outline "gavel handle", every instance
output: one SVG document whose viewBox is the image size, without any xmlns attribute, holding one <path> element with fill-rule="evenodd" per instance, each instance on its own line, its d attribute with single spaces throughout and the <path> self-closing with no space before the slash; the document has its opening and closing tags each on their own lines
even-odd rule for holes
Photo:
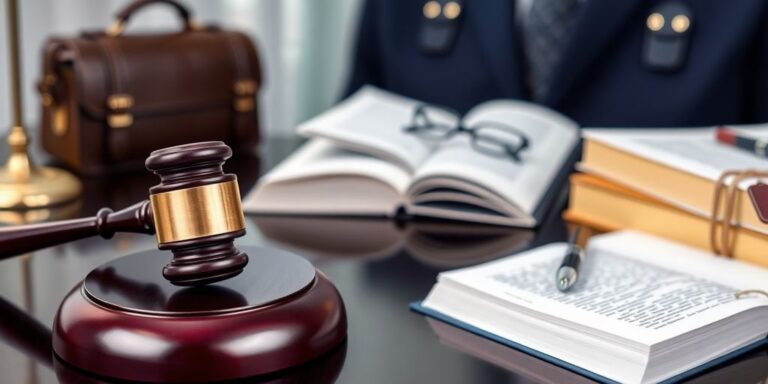
<svg viewBox="0 0 768 384">
<path fill-rule="evenodd" d="M 155 230 L 150 202 L 146 200 L 114 213 L 110 208 L 103 208 L 93 217 L 38 224 L 0 228 L 0 260 L 39 249 L 97 235 L 110 239 L 117 232 L 129 232 L 154 234 Z"/>
</svg>

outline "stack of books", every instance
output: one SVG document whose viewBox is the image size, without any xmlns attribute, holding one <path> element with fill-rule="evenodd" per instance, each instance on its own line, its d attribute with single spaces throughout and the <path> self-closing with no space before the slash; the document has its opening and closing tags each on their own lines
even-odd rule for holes
<svg viewBox="0 0 768 384">
<path fill-rule="evenodd" d="M 701 249 L 711 251 L 710 235 L 715 185 L 721 174 L 729 170 L 768 170 L 768 160 L 747 151 L 720 143 L 715 139 L 715 129 L 667 130 L 584 130 L 584 156 L 576 168 L 583 173 L 572 175 L 569 207 L 565 213 L 565 218 L 572 223 L 585 226 L 598 232 L 631 229 L 664 237 Z M 745 188 L 757 181 L 752 179 L 739 183 L 736 193 L 736 207 L 733 217 L 733 257 L 768 267 L 768 226 L 761 223 L 750 202 Z M 766 137 L 768 128 L 753 126 L 739 129 L 743 134 Z"/>
</svg>

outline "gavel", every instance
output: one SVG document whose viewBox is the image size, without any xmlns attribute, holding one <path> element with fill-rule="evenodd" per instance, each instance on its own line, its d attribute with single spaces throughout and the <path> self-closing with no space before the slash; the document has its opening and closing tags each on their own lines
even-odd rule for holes
<svg viewBox="0 0 768 384">
<path fill-rule="evenodd" d="M 245 224 L 236 176 L 223 172 L 223 164 L 232 154 L 230 148 L 221 142 L 202 142 L 153 151 L 146 161 L 146 167 L 160 177 L 160 184 L 149 188 L 149 199 L 117 212 L 103 207 L 94 217 L 0 229 L 0 259 L 41 248 L 96 235 L 109 238 L 118 232 L 155 233 L 159 249 L 140 252 L 110 260 L 92 271 L 65 296 L 56 314 L 52 335 L 54 362 L 74 367 L 95 376 L 135 382 L 171 382 L 184 383 L 232 380 L 275 373 L 306 364 L 336 349 L 346 338 L 346 315 L 342 299 L 332 283 L 310 263 L 301 257 L 276 248 L 243 246 L 252 258 L 234 246 L 234 239 L 245 235 Z M 169 263 L 162 257 L 167 249 L 173 254 Z"/>
<path fill-rule="evenodd" d="M 176 286 L 203 285 L 230 278 L 242 272 L 248 261 L 248 256 L 234 246 L 233 239 L 245 235 L 245 227 L 236 175 L 223 173 L 223 164 L 232 154 L 231 148 L 221 142 L 200 142 L 153 151 L 146 161 L 146 167 L 160 177 L 160 183 L 149 190 L 149 199 L 116 212 L 108 208 L 101 208 L 94 217 L 0 229 L 0 259 L 75 240 L 98 235 L 108 239 L 118 232 L 156 234 L 159 249 L 172 251 L 173 258 L 163 270 L 163 276 Z"/>
</svg>

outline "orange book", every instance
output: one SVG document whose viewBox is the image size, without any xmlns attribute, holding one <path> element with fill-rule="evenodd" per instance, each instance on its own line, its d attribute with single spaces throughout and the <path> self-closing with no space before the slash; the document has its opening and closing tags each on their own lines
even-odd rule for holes
<svg viewBox="0 0 768 384">
<path fill-rule="evenodd" d="M 768 170 L 768 161 L 746 151 L 718 143 L 713 128 L 668 130 L 651 129 L 621 130 L 586 130 L 583 157 L 577 167 L 580 171 L 599 176 L 614 183 L 645 194 L 670 205 L 707 219 L 711 217 L 716 182 L 722 173 L 729 170 Z M 747 185 L 754 184 L 756 180 L 747 180 L 739 184 L 738 199 L 740 207 L 731 221 L 754 231 L 768 235 L 768 226 L 761 222 L 750 204 L 746 189 Z M 768 135 L 768 128 L 750 127 L 749 133 Z"/>
<path fill-rule="evenodd" d="M 571 175 L 571 185 L 569 207 L 564 214 L 567 221 L 588 226 L 599 231 L 611 231 L 623 229 L 631 229 L 660 236 L 709 251 L 710 222 L 707 218 L 693 214 L 657 199 L 592 175 L 582 174 Z M 768 266 L 768 236 L 739 226 L 735 229 L 734 238 L 735 243 L 734 252 L 735 258 L 761 265 Z"/>
</svg>

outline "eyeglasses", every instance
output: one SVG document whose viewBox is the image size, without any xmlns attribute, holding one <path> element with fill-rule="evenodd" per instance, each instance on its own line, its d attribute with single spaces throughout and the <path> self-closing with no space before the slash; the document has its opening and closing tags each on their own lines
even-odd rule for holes
<svg viewBox="0 0 768 384">
<path fill-rule="evenodd" d="M 494 157 L 509 158 L 516 162 L 522 162 L 520 152 L 529 147 L 529 139 L 523 132 L 506 124 L 490 121 L 479 122 L 469 127 L 465 126 L 459 114 L 453 110 L 428 104 L 420 104 L 415 108 L 410 125 L 404 126 L 404 132 L 414 134 L 423 139 L 433 141 L 442 141 L 447 140 L 460 133 L 469 134 L 473 149 L 481 153 Z M 448 122 L 452 119 L 456 119 L 455 123 Z"/>
</svg>

